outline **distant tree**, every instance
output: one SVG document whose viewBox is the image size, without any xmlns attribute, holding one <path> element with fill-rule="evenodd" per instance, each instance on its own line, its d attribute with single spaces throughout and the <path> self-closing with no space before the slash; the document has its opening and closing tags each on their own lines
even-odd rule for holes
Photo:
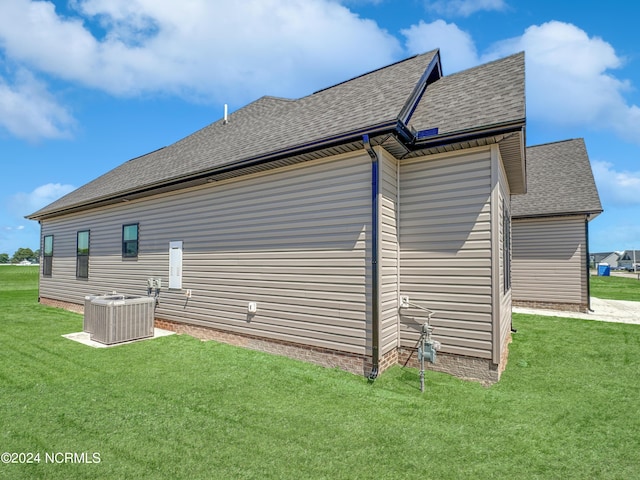
<svg viewBox="0 0 640 480">
<path fill-rule="evenodd" d="M 39 261 L 40 255 L 40 249 L 37 249 L 34 253 L 34 259 L 35 261 Z"/>
<path fill-rule="evenodd" d="M 11 260 L 12 263 L 18 263 L 24 260 L 32 261 L 36 258 L 34 252 L 29 248 L 19 248 L 14 254 Z"/>
<path fill-rule="evenodd" d="M 1 253 L 0 256 L 0 264 L 6 264 L 10 262 L 10 258 L 8 254 L 6 253 Z"/>
</svg>

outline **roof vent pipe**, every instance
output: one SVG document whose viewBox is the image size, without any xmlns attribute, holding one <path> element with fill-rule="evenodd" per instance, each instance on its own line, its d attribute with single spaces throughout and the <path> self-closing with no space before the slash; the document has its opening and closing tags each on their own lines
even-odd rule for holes
<svg viewBox="0 0 640 480">
<path fill-rule="evenodd" d="M 228 105 L 226 104 L 224 104 L 224 117 L 223 124 L 225 124 L 225 125 L 229 123 L 228 120 Z"/>
</svg>

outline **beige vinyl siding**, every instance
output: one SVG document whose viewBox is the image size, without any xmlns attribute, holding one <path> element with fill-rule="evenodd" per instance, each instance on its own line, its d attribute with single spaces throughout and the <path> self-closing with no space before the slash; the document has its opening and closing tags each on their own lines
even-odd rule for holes
<svg viewBox="0 0 640 480">
<path fill-rule="evenodd" d="M 513 219 L 513 299 L 523 301 L 551 302 L 575 304 L 587 304 L 587 280 L 585 272 L 585 216 L 570 216 L 533 219 Z"/>
<path fill-rule="evenodd" d="M 492 306 L 491 285 L 492 281 L 491 218 L 490 204 L 491 194 L 491 156 L 489 147 L 472 150 L 465 154 L 445 154 L 432 157 L 424 157 L 400 164 L 400 294 L 409 296 L 411 301 L 435 311 L 432 321 L 435 339 L 441 342 L 443 352 L 486 358 L 492 357 Z M 420 323 L 424 317 L 417 310 L 408 310 L 401 315 L 401 344 L 406 347 L 415 347 L 419 335 Z"/>
<path fill-rule="evenodd" d="M 378 152 L 380 164 L 381 179 L 380 192 L 380 229 L 379 244 L 380 252 L 379 256 L 380 296 L 380 350 L 381 354 L 387 353 L 398 346 L 398 249 L 396 201 L 397 197 L 397 165 L 395 160 L 381 148 Z"/>
<path fill-rule="evenodd" d="M 208 326 L 230 331 L 361 354 L 370 353 L 370 275 L 371 169 L 369 156 L 351 154 L 233 180 L 44 221 L 41 234 L 55 234 L 53 274 L 51 278 L 41 278 L 40 296 L 80 303 L 87 294 L 114 290 L 131 294 L 146 294 L 146 280 L 148 276 L 161 277 L 164 285 L 156 315 L 160 318 Z M 75 236 L 78 229 L 91 229 L 91 253 L 88 279 L 75 279 Z M 183 241 L 183 290 L 168 291 L 169 241 Z M 121 225 L 139 222 L 139 255 L 137 259 L 121 258 Z M 258 302 L 257 314 L 249 316 L 247 310 L 248 302 Z M 183 292 L 192 289 L 192 297 L 187 299 Z"/>
<path fill-rule="evenodd" d="M 494 363 L 499 363 L 511 329 L 512 304 L 511 300 L 512 292 L 512 287 L 505 290 L 505 264 L 506 256 L 510 254 L 505 248 L 505 235 L 510 233 L 504 231 L 504 219 L 505 215 L 510 215 L 511 205 L 509 187 L 500 153 L 498 148 L 494 147 L 495 156 L 493 166 L 496 170 L 498 175 L 498 201 L 496 206 L 498 209 L 499 214 L 495 228 L 498 234 L 497 249 L 496 253 L 499 259 L 497 276 L 498 280 L 498 284 L 495 289 L 498 294 L 498 302 L 499 308 L 494 317 L 494 320 L 497 324 L 494 330 L 496 333 L 494 342 L 493 359 Z M 513 230 L 513 222 L 511 222 L 511 230 Z"/>
</svg>

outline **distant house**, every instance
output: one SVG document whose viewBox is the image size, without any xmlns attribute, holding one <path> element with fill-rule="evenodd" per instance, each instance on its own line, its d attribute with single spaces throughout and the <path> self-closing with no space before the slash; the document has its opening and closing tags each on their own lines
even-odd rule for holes
<svg viewBox="0 0 640 480">
<path fill-rule="evenodd" d="M 591 258 L 592 268 L 596 268 L 597 264 L 606 264 L 612 267 L 617 267 L 621 255 L 617 252 L 600 252 L 596 253 L 591 253 L 590 256 Z"/>
<path fill-rule="evenodd" d="M 85 295 L 113 290 L 145 296 L 149 277 L 163 279 L 155 324 L 178 331 L 285 355 L 372 376 L 394 364 L 416 363 L 416 346 L 425 317 L 421 308 L 400 308 L 399 296 L 408 296 L 412 304 L 434 310 L 433 334 L 442 345 L 435 369 L 488 382 L 497 380 L 505 363 L 511 320 L 510 242 L 510 197 L 525 192 L 524 133 L 525 129 L 524 54 L 519 54 L 448 76 L 442 76 L 439 51 L 435 50 L 388 66 L 296 100 L 264 97 L 168 147 L 129 161 L 27 217 L 41 222 L 43 265 L 40 280 L 40 302 L 51 305 L 81 305 Z"/>
<path fill-rule="evenodd" d="M 635 265 L 640 266 L 640 250 L 625 250 L 620 256 L 618 263 L 618 266 L 628 270 L 633 270 Z M 640 268 L 637 269 L 640 270 Z"/>
<path fill-rule="evenodd" d="M 574 139 L 530 147 L 527 150 L 528 192 L 512 198 L 513 278 L 513 289 L 512 296 L 514 305 L 586 311 L 590 305 L 589 280 L 588 222 L 603 211 L 593 176 L 586 148 L 583 139 Z"/>
</svg>

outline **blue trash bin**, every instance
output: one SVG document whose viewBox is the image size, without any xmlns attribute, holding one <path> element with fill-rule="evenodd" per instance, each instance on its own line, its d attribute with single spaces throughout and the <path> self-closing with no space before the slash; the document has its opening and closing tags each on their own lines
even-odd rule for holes
<svg viewBox="0 0 640 480">
<path fill-rule="evenodd" d="M 607 264 L 599 264 L 598 267 L 598 276 L 610 276 L 610 266 Z"/>
</svg>

